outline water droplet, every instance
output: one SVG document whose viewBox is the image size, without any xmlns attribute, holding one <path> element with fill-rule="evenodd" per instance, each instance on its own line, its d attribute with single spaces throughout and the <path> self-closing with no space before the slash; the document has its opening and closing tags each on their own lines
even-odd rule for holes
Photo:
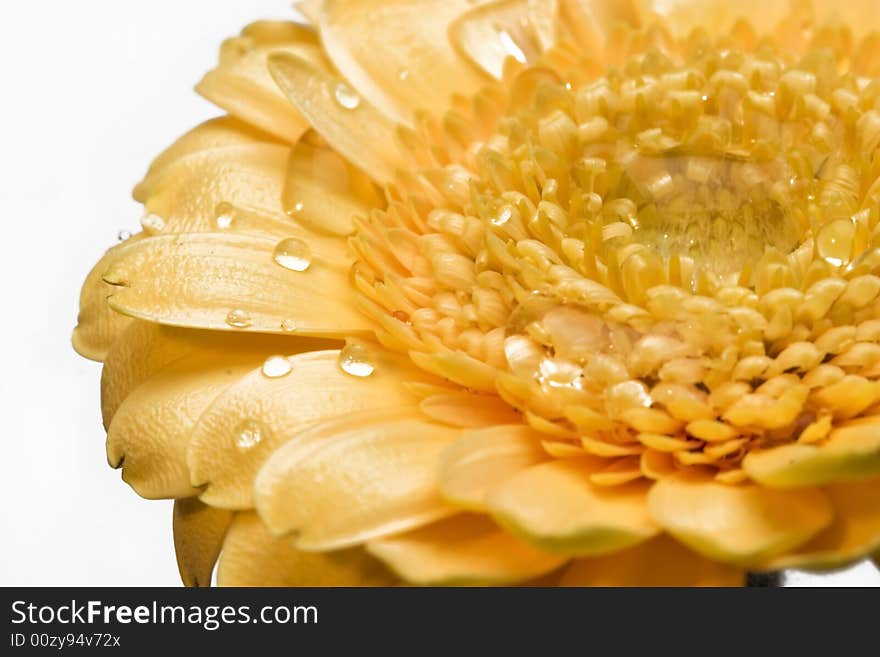
<svg viewBox="0 0 880 657">
<path fill-rule="evenodd" d="M 357 108 L 360 103 L 360 96 L 350 87 L 346 84 L 341 82 L 336 85 L 334 92 L 335 99 L 339 105 L 346 109 L 352 110 Z"/>
<path fill-rule="evenodd" d="M 130 239 L 132 235 L 131 231 L 124 229 L 120 229 L 117 234 L 117 240 L 121 242 Z"/>
<path fill-rule="evenodd" d="M 215 222 L 218 229 L 223 230 L 227 229 L 231 226 L 233 219 L 231 212 L 225 209 L 224 210 L 220 210 L 215 219 Z"/>
<path fill-rule="evenodd" d="M 296 203 L 293 207 L 293 211 L 297 213 L 302 212 L 304 205 L 301 201 Z"/>
<path fill-rule="evenodd" d="M 405 81 L 408 79 L 409 75 L 409 71 L 406 69 L 400 69 L 398 73 L 398 77 L 400 81 Z"/>
<path fill-rule="evenodd" d="M 297 326 L 294 320 L 290 319 L 286 319 L 281 322 L 281 327 L 282 331 L 289 333 L 297 331 Z"/>
<path fill-rule="evenodd" d="M 368 377 L 374 372 L 375 366 L 366 347 L 360 344 L 347 344 L 341 351 L 339 357 L 339 366 L 347 374 L 358 377 Z"/>
<path fill-rule="evenodd" d="M 151 235 L 159 234 L 165 227 L 165 221 L 158 215 L 148 213 L 143 216 L 140 221 L 142 227 L 145 232 Z"/>
<path fill-rule="evenodd" d="M 252 420 L 245 420 L 238 425 L 235 430 L 235 434 L 236 446 L 242 450 L 248 450 L 260 443 L 263 438 L 261 426 L 256 422 Z"/>
<path fill-rule="evenodd" d="M 302 240 L 295 238 L 289 238 L 283 240 L 276 245 L 273 255 L 275 262 L 285 268 L 294 271 L 301 272 L 307 270 L 311 264 L 312 256 L 310 247 Z"/>
<path fill-rule="evenodd" d="M 242 309 L 234 309 L 229 311 L 226 318 L 226 323 L 231 326 L 237 328 L 246 328 L 252 325 L 251 315 L 246 311 Z"/>
<path fill-rule="evenodd" d="M 512 216 L 512 209 L 508 206 L 504 206 L 496 215 L 491 218 L 491 223 L 496 226 L 502 226 L 510 220 Z"/>
<path fill-rule="evenodd" d="M 292 371 L 292 365 L 287 357 L 279 355 L 274 355 L 267 358 L 262 367 L 262 371 L 263 375 L 269 378 L 277 378 L 284 377 Z"/>
</svg>

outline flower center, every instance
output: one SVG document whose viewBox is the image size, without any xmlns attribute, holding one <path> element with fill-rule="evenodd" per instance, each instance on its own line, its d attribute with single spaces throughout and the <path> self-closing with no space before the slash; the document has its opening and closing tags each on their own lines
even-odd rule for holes
<svg viewBox="0 0 880 657">
<path fill-rule="evenodd" d="M 433 158 L 446 163 L 391 191 L 389 209 L 370 218 L 353 243 L 362 258 L 354 279 L 387 344 L 423 354 L 419 363 L 465 386 L 498 393 L 540 431 L 604 457 L 630 459 L 649 453 L 664 453 L 679 466 L 708 466 L 733 474 L 750 448 L 780 441 L 824 439 L 833 421 L 856 416 L 880 401 L 874 367 L 880 367 L 880 330 L 871 329 L 880 313 L 880 250 L 876 239 L 880 193 L 880 86 L 850 70 L 848 51 L 832 40 L 796 57 L 769 38 L 717 47 L 697 34 L 675 43 L 660 29 L 633 36 L 633 56 L 599 76 L 550 60 L 520 73 L 510 87 L 492 132 L 462 140 L 463 116 L 447 116 L 445 145 L 436 143 L 437 125 L 424 130 Z M 846 397 L 853 384 L 865 393 L 857 402 Z"/>
</svg>

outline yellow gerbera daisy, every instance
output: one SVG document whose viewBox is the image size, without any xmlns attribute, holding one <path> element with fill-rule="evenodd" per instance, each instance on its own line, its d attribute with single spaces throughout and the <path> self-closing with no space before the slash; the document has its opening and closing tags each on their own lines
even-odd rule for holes
<svg viewBox="0 0 880 657">
<path fill-rule="evenodd" d="M 196 88 L 230 114 L 193 129 L 157 158 L 134 194 L 144 205 L 143 231 L 109 250 L 86 280 L 74 346 L 84 356 L 104 361 L 102 407 L 110 462 L 144 498 L 174 498 L 175 546 L 184 583 L 208 585 L 219 554 L 218 582 L 233 585 L 541 583 L 739 585 L 746 571 L 832 568 L 863 558 L 880 548 L 880 33 L 880 5 L 874 0 L 796 2 L 655 0 L 311 0 L 298 5 L 312 25 L 259 21 L 222 45 L 219 64 Z"/>
</svg>

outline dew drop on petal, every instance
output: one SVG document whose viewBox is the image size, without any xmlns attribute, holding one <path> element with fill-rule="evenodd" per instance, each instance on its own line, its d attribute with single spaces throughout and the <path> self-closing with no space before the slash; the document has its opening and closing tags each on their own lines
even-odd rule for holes
<svg viewBox="0 0 880 657">
<path fill-rule="evenodd" d="M 158 215 L 148 213 L 143 216 L 140 221 L 142 227 L 145 232 L 150 235 L 154 235 L 163 231 L 165 227 L 165 221 Z"/>
<path fill-rule="evenodd" d="M 246 328 L 252 325 L 252 320 L 250 314 L 246 311 L 242 309 L 234 309 L 229 311 L 226 318 L 226 323 L 235 328 Z"/>
<path fill-rule="evenodd" d="M 253 420 L 243 420 L 236 428 L 234 433 L 235 437 L 236 446 L 243 451 L 249 450 L 259 444 L 263 438 L 261 425 Z"/>
<path fill-rule="evenodd" d="M 283 332 L 290 333 L 297 331 L 297 326 L 295 321 L 291 319 L 286 319 L 281 322 L 281 328 Z"/>
<path fill-rule="evenodd" d="M 232 207 L 226 203 L 222 203 L 217 206 L 215 220 L 216 227 L 221 230 L 229 229 L 233 221 Z"/>
<path fill-rule="evenodd" d="M 490 219 L 491 223 L 496 226 L 502 226 L 508 222 L 512 216 L 512 211 L 510 207 L 504 206 L 501 210 Z"/>
<path fill-rule="evenodd" d="M 339 366 L 347 374 L 358 377 L 368 377 L 374 372 L 375 366 L 366 347 L 359 344 L 349 344 L 342 349 L 339 356 Z"/>
<path fill-rule="evenodd" d="M 311 264 L 312 258 L 311 248 L 302 240 L 295 238 L 289 238 L 283 240 L 276 245 L 273 256 L 276 263 L 285 268 L 293 271 L 300 272 L 307 270 Z"/>
<path fill-rule="evenodd" d="M 360 104 L 360 96 L 350 87 L 346 84 L 341 82 L 336 85 L 334 92 L 334 96 L 337 103 L 344 108 L 351 110 L 356 109 Z"/>
<path fill-rule="evenodd" d="M 274 355 L 267 358 L 262 367 L 262 374 L 268 378 L 277 378 L 284 377 L 292 371 L 292 365 L 287 357 L 279 355 Z"/>
<path fill-rule="evenodd" d="M 408 70 L 404 68 L 399 70 L 398 75 L 399 80 L 403 81 L 407 80 L 409 76 L 409 72 Z"/>
<path fill-rule="evenodd" d="M 130 239 L 132 235 L 131 231 L 124 229 L 120 229 L 117 234 L 117 240 L 121 242 Z"/>
</svg>

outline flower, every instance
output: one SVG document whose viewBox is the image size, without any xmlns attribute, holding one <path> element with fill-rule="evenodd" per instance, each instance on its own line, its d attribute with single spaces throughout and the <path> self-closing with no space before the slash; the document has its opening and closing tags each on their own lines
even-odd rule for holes
<svg viewBox="0 0 880 657">
<path fill-rule="evenodd" d="M 87 357 L 103 360 L 102 405 L 109 461 L 144 498 L 173 498 L 176 555 L 185 584 L 208 585 L 216 560 L 221 585 L 423 584 L 738 585 L 747 570 L 839 567 L 880 549 L 880 33 L 880 11 L 874 1 L 836 2 L 617 1 L 326 0 L 299 4 L 312 24 L 257 22 L 223 44 L 219 64 L 197 88 L 229 114 L 193 129 L 157 158 L 134 194 L 146 206 L 142 231 L 109 250 L 86 280 L 74 346 Z"/>
</svg>

